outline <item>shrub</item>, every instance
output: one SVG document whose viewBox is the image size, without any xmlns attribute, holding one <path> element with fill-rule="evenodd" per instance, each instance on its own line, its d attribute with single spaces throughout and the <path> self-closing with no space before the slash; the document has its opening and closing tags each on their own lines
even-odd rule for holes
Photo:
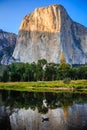
<svg viewBox="0 0 87 130">
<path fill-rule="evenodd" d="M 63 83 L 70 83 L 71 82 L 71 78 L 64 78 L 63 81 Z"/>
</svg>

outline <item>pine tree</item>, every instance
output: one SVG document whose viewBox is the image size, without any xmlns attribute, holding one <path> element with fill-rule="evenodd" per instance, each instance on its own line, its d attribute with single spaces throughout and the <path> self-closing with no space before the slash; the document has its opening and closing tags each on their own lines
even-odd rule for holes
<svg viewBox="0 0 87 130">
<path fill-rule="evenodd" d="M 62 63 L 66 63 L 65 57 L 63 52 L 62 51 L 60 62 Z"/>
</svg>

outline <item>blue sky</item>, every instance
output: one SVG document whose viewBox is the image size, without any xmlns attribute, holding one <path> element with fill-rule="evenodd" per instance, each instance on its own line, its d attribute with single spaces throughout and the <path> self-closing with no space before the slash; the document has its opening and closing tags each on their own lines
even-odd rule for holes
<svg viewBox="0 0 87 130">
<path fill-rule="evenodd" d="M 4 31 L 16 33 L 17 34 L 22 20 L 24 16 L 34 11 L 35 8 L 46 6 L 54 4 L 60 4 L 64 6 L 70 16 L 73 20 L 82 24 L 86 26 L 87 28 L 87 0 L 0 0 L 0 29 L 3 29 Z"/>
</svg>

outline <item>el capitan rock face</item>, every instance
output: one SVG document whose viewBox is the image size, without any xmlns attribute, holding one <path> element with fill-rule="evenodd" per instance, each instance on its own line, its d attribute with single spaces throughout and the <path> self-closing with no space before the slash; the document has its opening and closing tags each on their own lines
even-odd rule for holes
<svg viewBox="0 0 87 130">
<path fill-rule="evenodd" d="M 12 60 L 12 55 L 15 47 L 17 36 L 16 34 L 6 32 L 0 29 L 0 63 L 3 64 L 7 64 L 5 65 L 12 63 L 13 59 Z"/>
<path fill-rule="evenodd" d="M 87 28 L 73 21 L 69 16 L 63 6 L 59 5 L 53 5 L 51 6 L 41 8 L 37 8 L 34 12 L 24 17 L 19 30 L 17 42 L 13 55 L 13 57 L 21 62 L 27 62 L 31 63 L 32 62 L 36 62 L 40 59 L 45 59 L 49 62 L 51 62 L 60 63 L 61 55 L 63 51 L 66 61 L 67 62 L 71 64 L 85 64 L 87 61 Z"/>
</svg>

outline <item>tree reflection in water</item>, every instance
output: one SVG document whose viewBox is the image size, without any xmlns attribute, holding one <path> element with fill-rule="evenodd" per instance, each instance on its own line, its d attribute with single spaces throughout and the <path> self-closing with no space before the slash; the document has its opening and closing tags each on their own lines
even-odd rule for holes
<svg viewBox="0 0 87 130">
<path fill-rule="evenodd" d="M 0 91 L 0 129 L 3 130 L 78 130 L 87 130 L 87 96 L 86 94 L 74 93 L 63 93 L 65 92 L 57 93 L 46 93 L 28 92 L 10 91 Z M 11 124 L 11 129 L 10 127 Z M 5 126 L 6 124 L 6 128 Z"/>
</svg>

